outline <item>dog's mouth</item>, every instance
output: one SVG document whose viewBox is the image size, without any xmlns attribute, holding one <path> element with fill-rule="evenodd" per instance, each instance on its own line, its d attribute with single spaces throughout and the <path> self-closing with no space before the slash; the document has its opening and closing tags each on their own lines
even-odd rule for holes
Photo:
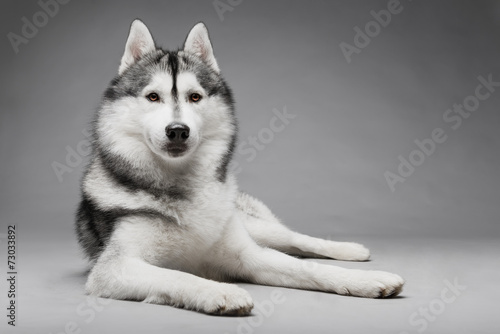
<svg viewBox="0 0 500 334">
<path fill-rule="evenodd" d="M 162 148 L 172 157 L 179 157 L 183 155 L 187 152 L 188 148 L 188 145 L 183 143 L 168 143 Z"/>
</svg>

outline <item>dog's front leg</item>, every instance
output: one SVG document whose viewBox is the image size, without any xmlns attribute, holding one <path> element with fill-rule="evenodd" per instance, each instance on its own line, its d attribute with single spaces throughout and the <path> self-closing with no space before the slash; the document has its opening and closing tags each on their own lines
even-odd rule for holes
<svg viewBox="0 0 500 334">
<path fill-rule="evenodd" d="M 234 277 L 258 284 L 331 292 L 339 294 L 373 298 L 394 296 L 400 293 L 405 281 L 399 276 L 388 272 L 347 269 L 339 267 L 319 264 L 298 259 L 269 248 L 262 248 L 255 243 L 239 221 L 235 220 L 230 223 L 219 249 L 218 261 L 224 261 L 223 264 L 228 274 Z"/>
<path fill-rule="evenodd" d="M 158 304 L 165 304 L 212 314 L 225 315 L 248 315 L 253 307 L 253 302 L 248 292 L 233 284 L 218 282 L 180 271 L 161 267 L 151 263 L 147 256 L 151 251 L 150 246 L 155 244 L 154 239 L 155 231 L 147 221 L 130 218 L 128 222 L 124 220 L 114 232 L 109 244 L 97 260 L 89 275 L 86 285 L 86 289 L 89 294 L 100 297 L 127 300 L 135 300 Z"/>
</svg>

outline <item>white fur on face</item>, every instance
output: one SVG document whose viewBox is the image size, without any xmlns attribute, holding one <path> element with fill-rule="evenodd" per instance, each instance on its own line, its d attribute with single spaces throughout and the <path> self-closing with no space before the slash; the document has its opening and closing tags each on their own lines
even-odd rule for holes
<svg viewBox="0 0 500 334">
<path fill-rule="evenodd" d="M 141 124 L 144 130 L 143 132 L 146 142 L 152 151 L 158 155 L 168 160 L 183 160 L 191 154 L 196 148 L 199 142 L 200 135 L 199 130 L 202 125 L 202 119 L 199 115 L 200 107 L 203 103 L 203 98 L 206 94 L 194 75 L 190 76 L 186 79 L 186 75 L 180 74 L 177 78 L 177 101 L 172 94 L 173 79 L 168 73 L 163 72 L 153 76 L 150 84 L 144 88 L 143 92 L 145 107 L 147 111 L 141 118 Z M 187 125 L 190 129 L 189 137 L 186 142 L 188 149 L 181 158 L 172 158 L 164 148 L 168 141 L 165 132 L 166 127 L 173 122 L 181 123 Z M 202 96 L 202 100 L 197 103 L 190 102 L 188 96 L 193 93 L 197 93 Z M 160 96 L 160 102 L 151 102 L 145 96 L 154 92 Z"/>
<path fill-rule="evenodd" d="M 212 139 L 219 136 L 225 140 L 231 135 L 234 130 L 228 123 L 228 115 L 230 112 L 227 105 L 223 102 L 219 96 L 209 96 L 199 83 L 194 73 L 190 72 L 182 72 L 177 77 L 177 86 L 179 94 L 179 102 L 182 111 L 181 114 L 189 120 L 192 115 L 196 115 L 197 127 L 204 137 L 209 137 Z M 201 102 L 196 103 L 187 102 L 189 95 L 194 92 L 202 96 Z"/>
<path fill-rule="evenodd" d="M 201 136 L 200 131 L 203 126 L 203 119 L 202 115 L 209 104 L 207 94 L 197 80 L 193 73 L 184 72 L 178 75 L 177 80 L 178 99 L 176 102 L 172 94 L 173 81 L 171 75 L 166 72 L 160 72 L 152 76 L 150 82 L 137 97 L 127 97 L 104 107 L 104 111 L 100 123 L 99 132 L 103 141 L 113 148 L 114 152 L 126 157 L 130 155 L 144 154 L 136 151 L 143 151 L 147 149 L 166 160 L 173 161 L 184 161 L 197 148 Z M 181 157 L 174 158 L 169 156 L 164 146 L 169 142 L 165 132 L 166 127 L 173 122 L 178 122 L 187 125 L 190 129 L 190 135 L 186 142 L 189 150 Z M 151 102 L 146 96 L 154 92 L 160 96 L 160 102 Z M 193 92 L 202 96 L 201 100 L 197 103 L 190 102 L 189 97 Z"/>
<path fill-rule="evenodd" d="M 141 127 L 138 126 L 138 120 L 134 112 L 140 108 L 140 102 L 135 98 L 131 97 L 127 97 L 110 104 L 104 105 L 102 109 L 97 129 L 98 135 L 102 146 L 105 147 L 113 153 L 130 159 L 130 161 L 134 161 L 143 160 L 149 153 L 149 149 L 142 138 Z"/>
</svg>

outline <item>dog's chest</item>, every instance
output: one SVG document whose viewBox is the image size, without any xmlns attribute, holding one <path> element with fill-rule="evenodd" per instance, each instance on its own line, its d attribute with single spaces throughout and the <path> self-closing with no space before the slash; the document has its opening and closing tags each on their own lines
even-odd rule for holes
<svg viewBox="0 0 500 334">
<path fill-rule="evenodd" d="M 228 185 L 213 185 L 205 188 L 199 188 L 199 192 L 194 194 L 189 200 L 178 202 L 168 210 L 175 219 L 175 224 L 169 223 L 160 225 L 156 225 L 150 235 L 150 243 L 155 250 L 151 249 L 161 263 L 156 263 L 161 266 L 187 271 L 196 272 L 198 267 L 204 262 L 204 257 L 219 243 L 225 232 L 227 225 L 235 211 L 235 204 L 236 188 Z"/>
</svg>

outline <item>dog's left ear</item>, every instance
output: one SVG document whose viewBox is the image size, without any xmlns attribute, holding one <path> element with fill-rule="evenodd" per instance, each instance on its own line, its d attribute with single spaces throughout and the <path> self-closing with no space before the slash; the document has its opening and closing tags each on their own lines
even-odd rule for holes
<svg viewBox="0 0 500 334">
<path fill-rule="evenodd" d="M 133 21 L 131 26 L 125 49 L 118 72 L 120 75 L 130 66 L 137 61 L 146 54 L 155 50 L 155 44 L 151 34 L 145 24 L 137 19 Z"/>
<path fill-rule="evenodd" d="M 188 35 L 184 44 L 184 51 L 190 53 L 197 55 L 199 57 L 214 70 L 218 73 L 220 72 L 217 62 L 214 55 L 207 28 L 201 21 L 193 27 Z"/>
</svg>

